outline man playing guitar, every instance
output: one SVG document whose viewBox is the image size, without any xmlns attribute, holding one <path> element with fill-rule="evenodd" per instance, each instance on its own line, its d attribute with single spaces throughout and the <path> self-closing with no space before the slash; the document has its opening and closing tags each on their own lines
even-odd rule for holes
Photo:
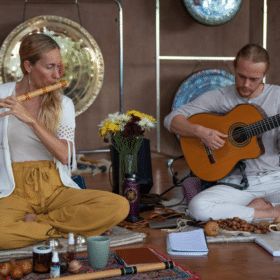
<svg viewBox="0 0 280 280">
<path fill-rule="evenodd" d="M 222 129 L 216 129 L 203 125 L 190 121 L 192 116 L 203 113 L 213 113 L 226 114 L 243 104 L 250 104 L 262 109 L 269 118 L 280 113 L 280 86 L 264 84 L 263 80 L 269 68 L 269 56 L 266 50 L 255 44 L 248 44 L 239 51 L 234 62 L 235 76 L 235 85 L 208 92 L 196 98 L 192 101 L 171 112 L 165 119 L 165 127 L 182 138 L 196 139 L 214 155 L 229 145 L 230 134 Z M 230 187 L 227 183 L 240 185 L 242 178 L 241 173 L 237 168 L 219 180 L 219 184 L 198 193 L 189 203 L 189 213 L 197 220 L 208 221 L 211 217 L 215 220 L 238 217 L 249 222 L 255 219 L 280 217 L 280 190 L 279 141 L 279 123 L 275 129 L 270 128 L 261 137 L 265 152 L 259 156 L 244 157 L 246 164 L 246 173 L 248 177 L 249 187 L 243 190 Z M 233 150 L 229 149 L 225 156 L 229 156 Z M 244 121 L 248 118 L 244 112 Z"/>
</svg>

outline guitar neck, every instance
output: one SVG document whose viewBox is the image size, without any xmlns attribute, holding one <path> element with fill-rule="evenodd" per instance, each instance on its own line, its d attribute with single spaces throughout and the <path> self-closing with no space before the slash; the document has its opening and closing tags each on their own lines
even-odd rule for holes
<svg viewBox="0 0 280 280">
<path fill-rule="evenodd" d="M 260 121 L 254 123 L 246 126 L 246 127 L 243 128 L 246 130 L 246 134 L 250 137 L 251 137 L 262 134 L 263 133 L 267 131 L 271 130 L 280 126 L 280 114 L 277 114 L 277 115 L 270 117 Z"/>
</svg>

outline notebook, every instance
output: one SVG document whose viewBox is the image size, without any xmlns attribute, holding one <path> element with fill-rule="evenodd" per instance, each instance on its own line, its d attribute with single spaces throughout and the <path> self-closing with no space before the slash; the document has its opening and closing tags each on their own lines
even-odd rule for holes
<svg viewBox="0 0 280 280">
<path fill-rule="evenodd" d="M 161 263 L 162 261 L 153 251 L 148 248 L 133 248 L 129 249 L 123 249 L 117 250 L 115 251 L 119 259 L 123 262 L 125 266 L 130 266 L 147 264 L 156 263 Z"/>
<path fill-rule="evenodd" d="M 189 232 L 172 233 L 168 234 L 166 241 L 167 249 L 168 254 L 173 255 L 186 255 L 184 256 L 193 255 L 207 255 L 209 251 L 204 231 L 203 229 L 197 229 L 199 230 L 187 231 Z"/>
<path fill-rule="evenodd" d="M 280 233 L 276 233 L 270 232 L 269 233 L 260 235 L 260 237 L 255 238 L 255 242 L 261 246 L 274 256 L 280 256 Z"/>
</svg>

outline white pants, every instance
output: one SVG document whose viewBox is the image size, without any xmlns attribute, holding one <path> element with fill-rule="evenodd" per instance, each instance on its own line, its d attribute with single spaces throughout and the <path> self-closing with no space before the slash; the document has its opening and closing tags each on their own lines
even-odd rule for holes
<svg viewBox="0 0 280 280">
<path fill-rule="evenodd" d="M 207 221 L 211 218 L 215 220 L 238 217 L 247 221 L 248 222 L 252 222 L 254 215 L 254 208 L 246 206 L 253 200 L 257 198 L 263 198 L 265 201 L 270 203 L 274 206 L 280 204 L 280 171 L 276 171 L 268 174 L 269 175 L 252 176 L 248 176 L 249 187 L 245 190 L 239 190 L 226 185 L 216 185 L 197 194 L 191 201 L 188 208 L 189 213 L 195 220 Z M 240 179 L 226 179 L 225 182 L 229 183 L 240 184 Z"/>
</svg>

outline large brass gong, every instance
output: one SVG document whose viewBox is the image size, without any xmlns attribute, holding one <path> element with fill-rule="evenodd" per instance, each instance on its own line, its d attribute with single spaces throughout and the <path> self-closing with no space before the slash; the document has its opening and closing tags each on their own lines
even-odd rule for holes
<svg viewBox="0 0 280 280">
<path fill-rule="evenodd" d="M 75 106 L 76 116 L 84 112 L 93 102 L 97 96 L 102 86 L 104 75 L 104 60 L 99 46 L 89 33 L 79 24 L 63 17 L 46 15 L 36 17 L 28 20 L 19 25 L 10 33 L 1 46 L 0 61 L 0 83 L 3 83 L 21 80 L 22 74 L 20 67 L 20 61 L 18 52 L 21 41 L 24 36 L 30 33 L 43 33 L 52 37 L 59 44 L 65 71 L 63 78 L 70 84 L 63 90 L 64 94 L 73 100 Z"/>
</svg>

